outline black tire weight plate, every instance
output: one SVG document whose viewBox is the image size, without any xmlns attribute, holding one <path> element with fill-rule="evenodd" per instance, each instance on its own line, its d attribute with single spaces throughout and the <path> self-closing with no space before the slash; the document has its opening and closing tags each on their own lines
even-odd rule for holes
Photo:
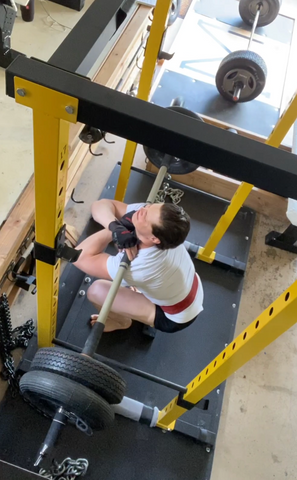
<svg viewBox="0 0 297 480">
<path fill-rule="evenodd" d="M 278 15 L 283 0 L 261 0 L 262 7 L 261 10 L 257 26 L 262 27 L 268 25 L 273 22 Z M 257 11 L 257 7 L 260 2 L 259 0 L 240 0 L 239 5 L 239 13 L 242 19 L 246 24 L 251 25 L 253 24 Z"/>
<path fill-rule="evenodd" d="M 179 175 L 190 173 L 197 170 L 198 166 L 187 161 L 172 156 L 172 161 L 168 169 L 168 173 L 172 174 Z M 143 146 L 144 151 L 147 157 L 157 168 L 161 167 L 165 154 L 157 150 L 147 146 Z M 168 109 L 196 119 L 203 122 L 202 118 L 197 114 L 183 107 L 179 106 L 169 106 Z"/>
<path fill-rule="evenodd" d="M 101 397 L 86 387 L 69 379 L 56 374 L 43 371 L 29 371 L 23 375 L 20 381 L 20 391 L 28 401 L 44 413 L 49 416 L 53 417 L 60 406 L 64 407 L 67 412 L 72 412 L 88 424 L 92 428 L 98 430 L 104 429 L 113 423 L 114 419 L 114 412 L 111 406 Z"/>
<path fill-rule="evenodd" d="M 30 371 L 41 371 L 53 373 L 70 379 L 92 390 L 102 397 L 110 404 L 116 404 L 120 403 L 124 395 L 126 384 L 118 372 L 106 365 L 90 357 L 61 348 L 53 347 L 55 348 L 43 348 L 38 350 L 31 364 Z"/>
<path fill-rule="evenodd" d="M 242 102 L 247 102 L 256 98 L 263 90 L 265 86 L 267 74 L 267 68 L 265 63 L 261 56 L 254 52 L 245 50 L 240 50 L 231 53 L 223 59 L 218 69 L 215 80 L 218 91 L 227 100 L 234 102 L 233 97 L 233 90 L 232 85 L 237 81 L 246 81 L 245 87 L 242 91 L 239 100 L 235 103 Z"/>
</svg>

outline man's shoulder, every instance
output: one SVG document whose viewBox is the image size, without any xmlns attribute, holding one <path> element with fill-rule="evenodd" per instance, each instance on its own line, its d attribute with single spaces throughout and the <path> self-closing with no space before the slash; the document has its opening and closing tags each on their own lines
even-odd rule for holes
<svg viewBox="0 0 297 480">
<path fill-rule="evenodd" d="M 141 203 L 137 203 L 129 204 L 127 206 L 126 213 L 128 213 L 135 210 L 136 211 L 140 209 L 141 208 L 147 204 L 144 202 Z"/>
</svg>

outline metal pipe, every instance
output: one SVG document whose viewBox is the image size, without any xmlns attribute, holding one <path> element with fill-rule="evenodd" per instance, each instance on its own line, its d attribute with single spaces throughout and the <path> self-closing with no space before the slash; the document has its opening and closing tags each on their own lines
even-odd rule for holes
<svg viewBox="0 0 297 480">
<path fill-rule="evenodd" d="M 241 85 L 237 85 L 236 87 L 235 85 L 235 89 L 233 95 L 233 100 L 237 102 L 239 100 L 242 89 L 242 86 Z"/>
<path fill-rule="evenodd" d="M 103 363 L 112 367 L 117 368 L 143 378 L 177 391 L 183 393 L 187 393 L 187 388 L 178 384 L 172 382 L 161 378 L 151 374 L 129 366 L 103 356 L 98 354 L 94 354 L 93 358 Z M 63 347 L 76 352 L 81 353 L 83 349 L 69 343 L 56 338 L 55 337 L 52 341 L 53 344 Z"/>
<path fill-rule="evenodd" d="M 34 464 L 35 467 L 39 465 L 44 458 L 51 450 L 55 444 L 62 428 L 64 426 L 67 424 L 67 416 L 65 411 L 63 407 L 59 407 L 55 414 L 45 439 L 40 449 L 36 460 Z"/>
<path fill-rule="evenodd" d="M 167 166 L 161 166 L 161 167 L 154 182 L 153 186 L 147 199 L 147 203 L 154 203 L 157 194 L 163 181 L 165 176 L 167 172 Z"/>
<path fill-rule="evenodd" d="M 263 6 L 261 2 L 260 4 L 259 2 L 257 12 L 254 20 L 252 29 L 248 45 L 247 50 L 249 50 L 252 42 L 256 27 L 257 27 L 258 22 L 261 10 Z"/>
</svg>

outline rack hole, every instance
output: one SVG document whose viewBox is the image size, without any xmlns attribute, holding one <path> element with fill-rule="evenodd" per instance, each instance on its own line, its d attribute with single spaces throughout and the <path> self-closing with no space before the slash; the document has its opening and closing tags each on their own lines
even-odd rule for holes
<svg viewBox="0 0 297 480">
<path fill-rule="evenodd" d="M 57 290 L 54 292 L 54 296 L 58 295 L 57 294 Z"/>
<path fill-rule="evenodd" d="M 60 167 L 60 170 L 62 170 L 64 166 L 65 162 L 66 161 L 63 161 Z"/>
<path fill-rule="evenodd" d="M 60 197 L 63 191 L 63 187 L 62 187 L 59 192 L 59 195 Z"/>
<path fill-rule="evenodd" d="M 256 323 L 255 328 L 257 329 L 259 325 L 259 319 Z"/>
<path fill-rule="evenodd" d="M 236 344 L 235 341 L 232 347 L 233 351 L 235 348 Z"/>
<path fill-rule="evenodd" d="M 55 266 L 55 271 L 57 269 L 59 264 L 57 263 Z"/>
<path fill-rule="evenodd" d="M 201 378 L 201 376 L 199 376 L 198 382 L 200 382 Z"/>
<path fill-rule="evenodd" d="M 245 340 L 247 336 L 247 332 L 245 332 L 243 336 L 243 340 Z"/>
<path fill-rule="evenodd" d="M 285 297 L 285 301 L 287 301 L 288 300 L 290 296 L 290 292 L 287 292 Z"/>
<path fill-rule="evenodd" d="M 206 371 L 206 376 L 208 373 L 208 368 Z"/>
<path fill-rule="evenodd" d="M 192 384 L 192 389 L 194 385 L 194 381 Z"/>
<path fill-rule="evenodd" d="M 226 355 L 226 352 L 224 352 L 222 358 L 224 359 Z"/>
<path fill-rule="evenodd" d="M 61 209 L 58 214 L 58 218 L 59 218 L 62 212 Z"/>
<path fill-rule="evenodd" d="M 274 310 L 272 306 L 269 312 L 269 316 L 271 316 Z"/>
<path fill-rule="evenodd" d="M 214 367 L 216 367 L 217 361 L 214 362 Z"/>
</svg>

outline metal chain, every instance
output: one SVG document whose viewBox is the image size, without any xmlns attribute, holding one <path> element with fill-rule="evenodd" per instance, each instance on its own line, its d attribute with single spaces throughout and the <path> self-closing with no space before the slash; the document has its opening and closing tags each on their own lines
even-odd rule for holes
<svg viewBox="0 0 297 480">
<path fill-rule="evenodd" d="M 54 460 L 53 461 L 53 465 L 47 470 L 41 468 L 38 474 L 50 480 L 74 480 L 78 477 L 86 474 L 89 464 L 88 460 L 83 458 L 79 458 L 76 460 L 74 460 L 68 457 L 63 460 L 61 464 Z"/>
<path fill-rule="evenodd" d="M 164 203 L 166 199 L 166 197 L 170 197 L 172 201 L 172 203 L 176 204 L 180 203 L 182 197 L 183 197 L 184 193 L 182 190 L 178 189 L 174 189 L 170 187 L 169 183 L 165 182 L 164 182 L 161 189 L 158 192 L 156 196 L 155 202 L 158 203 Z"/>
<path fill-rule="evenodd" d="M 27 346 L 30 338 L 33 336 L 34 328 L 34 324 L 33 319 L 26 321 L 25 324 L 14 329 L 12 328 L 11 315 L 7 296 L 4 292 L 0 297 L 0 358 L 2 359 L 3 367 L 1 374 L 2 378 L 8 382 L 12 395 L 15 397 L 19 390 L 18 381 L 16 375 L 13 357 L 11 351 L 19 347 L 23 348 Z"/>
</svg>

